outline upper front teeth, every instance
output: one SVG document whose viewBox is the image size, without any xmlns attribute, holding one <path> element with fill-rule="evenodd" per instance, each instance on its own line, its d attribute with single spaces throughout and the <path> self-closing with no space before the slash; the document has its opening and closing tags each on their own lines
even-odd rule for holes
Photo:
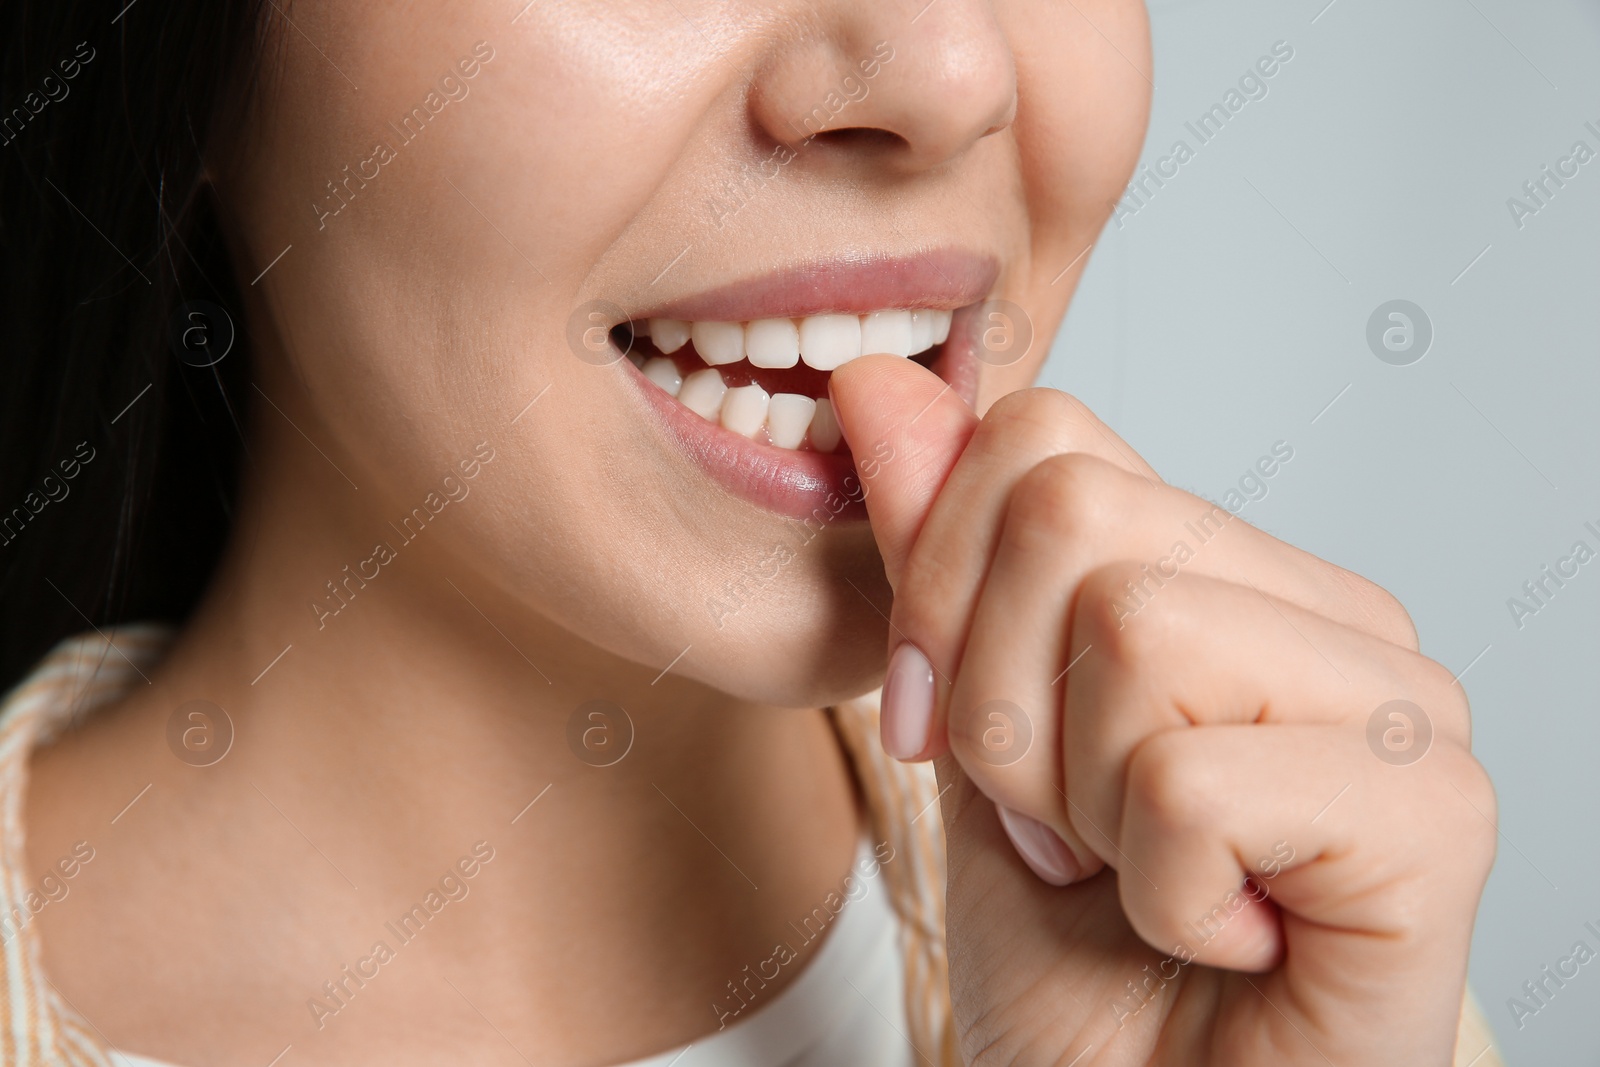
<svg viewBox="0 0 1600 1067">
<path fill-rule="evenodd" d="M 948 339 L 952 314 L 949 310 L 907 310 L 893 309 L 863 315 L 825 314 L 794 319 L 784 318 L 757 319 L 747 323 L 650 319 L 645 329 L 657 349 L 670 355 L 691 339 L 701 359 L 710 366 L 730 364 L 746 358 L 754 367 L 789 368 L 801 361 L 816 370 L 831 371 L 864 354 L 885 353 L 906 356 L 918 354 Z"/>
<path fill-rule="evenodd" d="M 692 324 L 691 335 L 697 352 L 705 363 L 715 366 L 737 362 L 745 357 L 746 340 L 744 327 L 740 323 L 717 322 L 696 322 Z"/>
<path fill-rule="evenodd" d="M 911 354 L 912 336 L 912 312 L 905 310 L 890 310 L 873 313 L 860 319 L 862 352 L 879 352 L 905 356 Z"/>
<path fill-rule="evenodd" d="M 744 328 L 743 345 L 745 358 L 754 366 L 765 368 L 789 368 L 796 365 L 800 357 L 800 334 L 794 322 L 789 319 L 764 319 L 752 321 Z"/>
</svg>

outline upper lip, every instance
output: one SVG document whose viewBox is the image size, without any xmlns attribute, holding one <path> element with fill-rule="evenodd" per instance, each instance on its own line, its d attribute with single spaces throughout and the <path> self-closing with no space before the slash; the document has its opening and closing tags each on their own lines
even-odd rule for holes
<svg viewBox="0 0 1600 1067">
<path fill-rule="evenodd" d="M 847 255 L 778 270 L 699 293 L 676 298 L 636 315 L 635 319 L 666 318 L 690 321 L 744 322 L 763 318 L 799 317 L 829 313 L 862 314 L 885 309 L 953 309 L 975 303 L 990 293 L 1000 272 L 997 258 L 962 249 L 943 248 L 906 256 Z"/>
</svg>

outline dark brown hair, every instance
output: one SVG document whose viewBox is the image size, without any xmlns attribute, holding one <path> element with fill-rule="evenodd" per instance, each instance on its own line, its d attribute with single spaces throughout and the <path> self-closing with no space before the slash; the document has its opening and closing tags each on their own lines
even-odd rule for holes
<svg viewBox="0 0 1600 1067">
<path fill-rule="evenodd" d="M 136 619 L 182 620 L 211 575 L 230 522 L 243 445 L 241 391 L 249 386 L 241 300 L 205 174 L 208 139 L 218 128 L 234 128 L 247 115 L 262 57 L 263 16 L 280 10 L 274 0 L 123 0 L 109 5 L 57 0 L 1 2 L 7 32 L 0 44 L 0 333 L 5 368 L 0 393 L 0 688 L 10 688 L 53 643 L 75 632 Z M 194 300 L 222 310 L 238 329 L 231 351 L 213 366 L 199 366 L 184 324 L 201 323 L 220 334 L 225 325 L 193 317 Z"/>
</svg>

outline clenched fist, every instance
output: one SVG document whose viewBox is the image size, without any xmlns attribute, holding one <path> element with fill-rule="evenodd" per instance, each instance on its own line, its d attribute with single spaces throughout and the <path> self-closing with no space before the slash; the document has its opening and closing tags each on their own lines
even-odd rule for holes
<svg viewBox="0 0 1600 1067">
<path fill-rule="evenodd" d="M 831 392 L 853 452 L 893 456 L 864 479 L 870 518 L 894 593 L 882 723 L 884 748 L 897 759 L 936 761 L 948 847 L 947 925 L 954 1007 L 963 1053 L 972 1064 L 1414 1067 L 1451 1064 L 1475 909 L 1494 854 L 1494 792 L 1471 752 L 1467 699 L 1446 668 L 1419 653 L 1412 622 L 1393 597 L 1361 578 L 1265 534 L 1221 508 L 1169 486 L 1077 400 L 1041 388 L 1006 395 L 981 420 L 943 381 L 906 359 L 867 356 L 835 372 Z M 1419 747 L 1400 759 L 1372 739 L 1394 730 Z"/>
</svg>

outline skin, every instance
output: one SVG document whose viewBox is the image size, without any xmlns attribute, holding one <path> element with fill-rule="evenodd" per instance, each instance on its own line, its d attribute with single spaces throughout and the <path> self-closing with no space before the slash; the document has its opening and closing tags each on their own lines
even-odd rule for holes
<svg viewBox="0 0 1600 1067">
<path fill-rule="evenodd" d="M 948 914 L 952 990 L 963 1051 L 972 1063 L 1062 1063 L 1095 1051 L 1094 1064 L 1452 1064 L 1474 911 L 1494 855 L 1493 788 L 1471 753 L 1467 700 L 1445 667 L 1421 655 L 1410 619 L 1391 596 L 1367 581 L 1260 532 L 1204 500 L 1164 485 L 1134 451 L 1072 397 L 1049 389 L 1012 392 L 979 418 L 922 368 L 873 355 L 841 371 L 831 382 L 850 441 L 886 441 L 896 456 L 869 485 L 868 504 L 895 591 L 890 642 L 922 648 L 937 672 L 935 716 L 917 758 L 936 758 L 950 858 Z M 1367 737 L 1373 711 L 1395 699 L 1412 701 L 1432 726 L 1431 745 L 1412 763 L 1378 759 Z M 996 805 L 1051 828 L 1072 856 L 1070 873 L 1047 886 L 1009 844 Z M 1146 575 L 1203 516 L 1221 522 L 1176 576 L 1157 587 Z M 1034 738 L 1018 759 L 996 758 L 990 731 L 1025 722 Z M 997 699 L 1009 705 L 999 723 L 989 713 Z"/>
<path fill-rule="evenodd" d="M 1122 649 L 1078 618 L 1122 544 L 1165 543 L 1176 502 L 1105 429 L 1060 395 L 1026 393 L 1094 241 L 1137 156 L 1148 106 L 1148 33 L 1142 6 L 1123 0 L 883 5 L 712 0 L 434 4 L 396 15 L 377 2 L 318 0 L 293 5 L 249 121 L 216 133 L 211 175 L 237 265 L 244 286 L 256 395 L 248 423 L 251 459 L 230 547 L 204 601 L 150 680 L 34 756 L 26 813 L 29 867 L 43 869 L 87 838 L 98 855 L 38 919 L 46 968 L 63 994 L 117 1046 L 182 1064 L 265 1064 L 289 1043 L 299 1063 L 612 1063 L 707 1034 L 724 984 L 845 877 L 862 823 L 847 769 L 821 708 L 882 681 L 886 608 L 950 679 L 928 749 L 949 784 L 951 983 L 966 1052 L 983 1063 L 1068 1060 L 1110 1015 L 1100 1007 L 1170 934 L 1171 921 L 1230 882 L 1225 850 L 1248 856 L 1272 833 L 1248 813 L 1320 805 L 1359 770 L 1365 777 L 1296 852 L 1310 862 L 1277 878 L 1275 897 L 1308 924 L 1266 992 L 1319 1042 L 1397 1037 L 1361 1062 L 1446 1062 L 1474 907 L 1493 842 L 1430 768 L 1492 814 L 1486 782 L 1467 754 L 1464 703 L 1439 706 L 1429 772 L 1388 778 L 1359 744 L 1369 699 L 1381 690 L 1431 701 L 1443 690 L 1393 602 L 1359 581 L 1259 534 L 1235 533 L 1163 599 L 1258 655 L 1222 665 L 1177 627 L 1075 674 L 1064 704 L 1048 686 L 1083 633 Z M 788 522 L 715 486 L 648 424 L 621 368 L 585 364 L 563 342 L 569 320 L 588 300 L 670 299 L 827 254 L 914 252 L 962 246 L 1003 264 L 994 294 L 1025 308 L 1041 340 L 1021 363 L 983 369 L 977 415 L 945 393 L 907 439 L 890 437 L 940 386 L 912 364 L 863 360 L 832 383 L 849 440 L 894 440 L 917 461 L 890 465 L 869 501 L 872 522 L 833 526 L 721 628 L 704 607 Z M 1218 964 L 1260 968 L 1266 956 L 1223 939 L 1160 1010 L 1142 1011 L 1108 1063 L 1162 1062 L 1199 1033 L 1243 1063 L 1313 1062 Z M 897 55 L 835 133 L 804 146 L 779 183 L 718 228 L 703 207 L 710 190 L 794 135 L 783 118 L 809 110 L 880 39 Z M 495 856 L 425 932 L 319 1029 L 305 1003 L 481 840 Z M 1140 764 L 1153 736 L 1202 737 L 1163 710 L 1180 704 L 1201 721 L 1249 721 L 1252 700 L 1351 741 L 1349 772 L 1265 729 L 1209 762 L 1186 749 Z M 479 447 L 492 451 L 459 498 L 331 619 L 310 604 Z M 455 99 L 334 216 L 325 190 L 481 40 L 494 51 Z M 963 726 L 975 702 L 1019 685 L 1036 715 L 1043 757 L 988 775 Z M 1087 864 L 1081 886 L 1048 887 L 1017 858 L 984 795 L 1055 827 Z M 172 709 L 193 698 L 222 705 L 237 730 L 227 758 L 205 769 L 174 761 L 164 739 Z M 575 761 L 565 739 L 573 709 L 596 698 L 625 706 L 636 732 L 627 758 L 603 771 Z M 1332 695 L 1294 636 L 1236 591 L 1247 576 L 1345 664 L 1354 692 Z M 1076 824 L 1052 798 L 1061 788 L 1078 803 L 1173 894 L 1145 900 L 1119 871 L 1121 853 Z M 1394 831 L 1394 803 L 1428 826 L 1460 818 L 1449 852 Z M 1162 806 L 1209 767 L 1205 804 L 1178 833 Z M 1029 544 L 987 556 L 1019 508 L 1043 514 Z M 1003 563 L 1035 586 L 1008 615 L 993 575 Z M 1079 750 L 1066 737 L 1095 721 L 1132 724 Z M 1365 993 L 1372 970 L 1395 976 L 1397 999 Z M 1129 696 L 1159 681 L 1166 703 Z"/>
</svg>

